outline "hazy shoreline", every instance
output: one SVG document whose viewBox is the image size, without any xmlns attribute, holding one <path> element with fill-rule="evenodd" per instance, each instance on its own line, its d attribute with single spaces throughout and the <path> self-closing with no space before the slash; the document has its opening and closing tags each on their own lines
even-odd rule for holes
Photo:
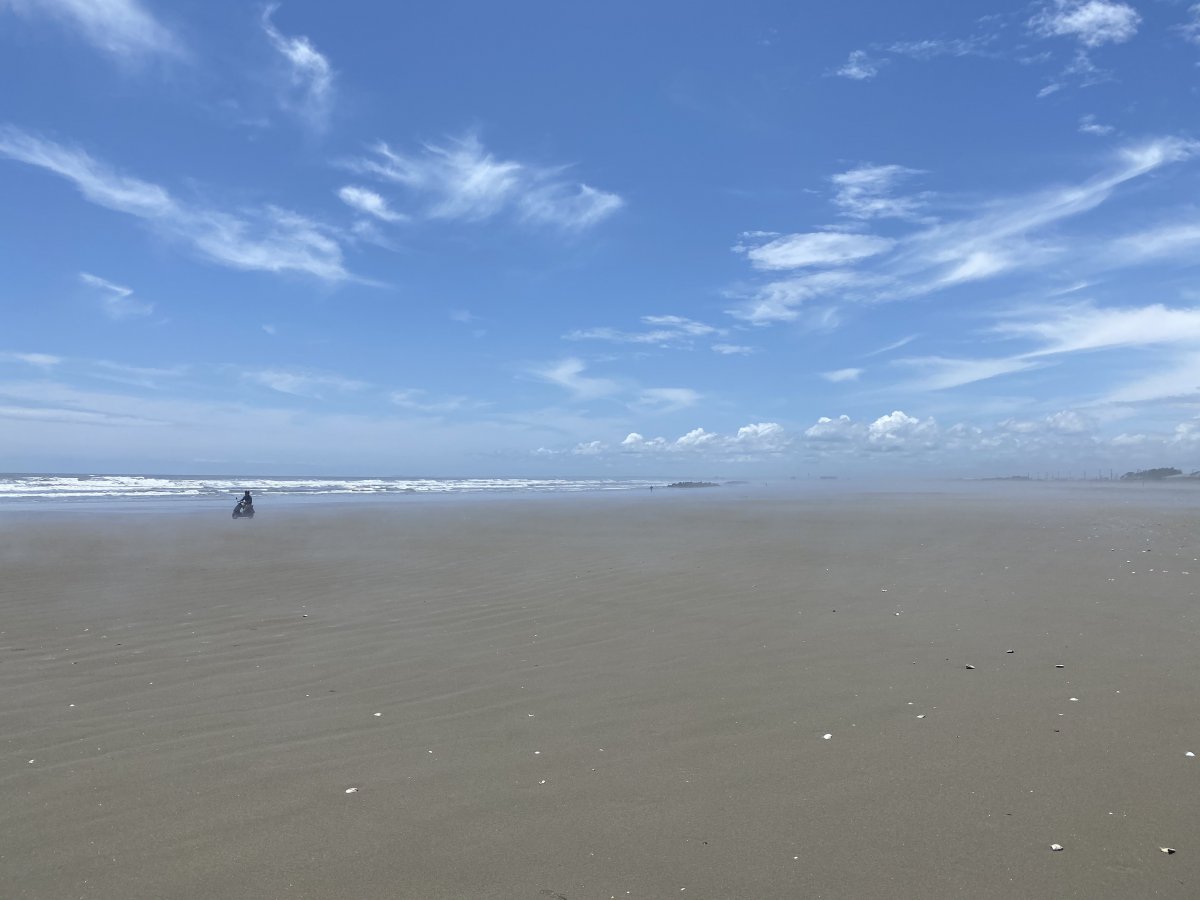
<svg viewBox="0 0 1200 900">
<path fill-rule="evenodd" d="M 1192 789 L 1200 746 L 1197 702 L 1200 562 L 1194 499 L 1150 491 L 828 491 L 789 496 L 745 489 L 495 498 L 486 502 L 268 505 L 254 522 L 230 522 L 227 515 L 1 515 L 0 721 L 4 734 L 1 883 L 12 898 L 111 897 L 603 898 L 616 897 L 1192 897 L 1200 872 Z"/>
</svg>

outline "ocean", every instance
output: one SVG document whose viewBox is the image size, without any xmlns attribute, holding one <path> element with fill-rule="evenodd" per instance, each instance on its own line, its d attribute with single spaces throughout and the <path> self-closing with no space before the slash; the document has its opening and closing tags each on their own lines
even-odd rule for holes
<svg viewBox="0 0 1200 900">
<path fill-rule="evenodd" d="M 461 494 L 534 494 L 637 490 L 665 484 L 662 479 L 590 478 L 471 477 L 455 478 L 415 477 L 380 477 L 248 476 L 207 478 L 133 474 L 12 474 L 0 474 L 0 505 L 83 504 L 106 502 L 226 501 L 232 504 L 246 489 L 259 499 L 366 497 Z"/>
</svg>

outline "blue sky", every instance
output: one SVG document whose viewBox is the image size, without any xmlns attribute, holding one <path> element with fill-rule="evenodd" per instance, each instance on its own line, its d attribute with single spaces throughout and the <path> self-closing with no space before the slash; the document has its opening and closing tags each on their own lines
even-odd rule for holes
<svg viewBox="0 0 1200 900">
<path fill-rule="evenodd" d="M 304 0 L 268 5 L 215 0 L 0 0 L 0 469 L 202 473 L 527 474 L 925 472 L 996 474 L 1200 464 L 1200 128 L 1200 4 L 1167 0 L 1050 0 L 1025 4 L 705 2 L 334 4 Z"/>
</svg>

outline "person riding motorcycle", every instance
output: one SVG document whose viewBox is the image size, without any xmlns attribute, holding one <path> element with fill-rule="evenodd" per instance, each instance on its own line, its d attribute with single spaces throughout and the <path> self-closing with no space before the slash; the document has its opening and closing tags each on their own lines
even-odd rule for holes
<svg viewBox="0 0 1200 900">
<path fill-rule="evenodd" d="M 244 494 L 239 503 L 245 510 L 249 510 L 253 508 L 253 500 L 249 490 L 245 490 Z"/>
</svg>

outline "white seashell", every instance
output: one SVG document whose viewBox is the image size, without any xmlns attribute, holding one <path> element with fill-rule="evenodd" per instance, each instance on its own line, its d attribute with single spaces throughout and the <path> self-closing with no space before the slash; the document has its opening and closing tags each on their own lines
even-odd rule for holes
<svg viewBox="0 0 1200 900">
<path fill-rule="evenodd" d="M 1159 847 L 1160 851 L 1169 855 L 1173 854 L 1177 851 L 1175 848 L 1167 847 Z"/>
<path fill-rule="evenodd" d="M 1064 849 L 1062 845 L 1057 843 L 1052 843 L 1049 848 L 1053 851 L 1060 851 Z"/>
<path fill-rule="evenodd" d="M 968 664 L 964 667 L 969 670 L 974 670 L 976 667 Z"/>
<path fill-rule="evenodd" d="M 827 733 L 823 735 L 823 739 L 828 740 L 832 739 L 832 734 L 828 733 Z"/>
<path fill-rule="evenodd" d="M 1195 753 L 1191 751 L 1187 751 L 1185 754 L 1186 757 L 1195 757 Z"/>
<path fill-rule="evenodd" d="M 1055 664 L 1055 666 L 1053 666 L 1057 669 L 1061 669 L 1066 667 L 1062 664 Z"/>
<path fill-rule="evenodd" d="M 917 717 L 918 719 L 922 719 L 926 717 L 924 716 L 927 714 L 918 714 Z"/>
<path fill-rule="evenodd" d="M 358 792 L 359 789 L 357 787 L 353 787 L 345 790 L 345 794 L 350 794 Z"/>
<path fill-rule="evenodd" d="M 1069 698 L 1071 702 L 1079 702 L 1077 697 L 1072 697 L 1070 698 Z"/>
</svg>

